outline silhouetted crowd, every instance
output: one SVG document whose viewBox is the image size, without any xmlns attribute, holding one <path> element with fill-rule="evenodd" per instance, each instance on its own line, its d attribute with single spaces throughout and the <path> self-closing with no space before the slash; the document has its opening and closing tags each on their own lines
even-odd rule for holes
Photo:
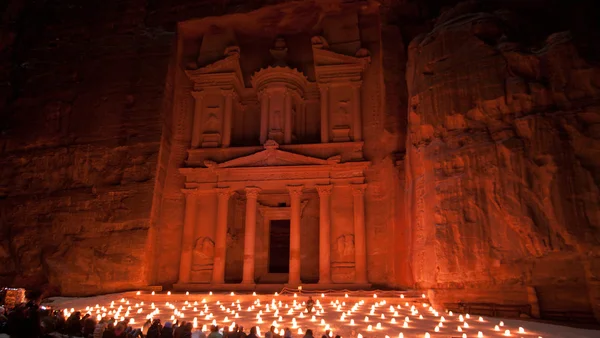
<svg viewBox="0 0 600 338">
<path fill-rule="evenodd" d="M 200 328 L 195 328 L 192 322 L 166 321 L 163 326 L 160 319 L 147 320 L 141 328 L 135 328 L 128 324 L 128 320 L 120 321 L 110 318 L 103 318 L 99 321 L 88 314 L 83 315 L 79 312 L 73 312 L 67 319 L 62 311 L 56 311 L 40 307 L 34 300 L 24 304 L 20 304 L 10 311 L 0 306 L 0 338 L 8 337 L 15 338 L 68 338 L 73 337 L 96 338 L 243 338 L 260 338 L 257 327 L 252 327 L 247 335 L 242 326 L 236 326 L 232 328 L 226 326 L 221 329 L 217 326 L 210 326 L 210 332 L 205 332 Z M 285 328 L 283 337 L 277 331 L 275 327 L 271 326 L 270 330 L 264 334 L 265 338 L 294 338 L 289 328 Z M 302 338 L 314 338 L 312 330 L 308 329 Z M 321 338 L 331 338 L 330 332 L 326 331 Z M 341 338 L 339 335 L 334 338 Z"/>
</svg>

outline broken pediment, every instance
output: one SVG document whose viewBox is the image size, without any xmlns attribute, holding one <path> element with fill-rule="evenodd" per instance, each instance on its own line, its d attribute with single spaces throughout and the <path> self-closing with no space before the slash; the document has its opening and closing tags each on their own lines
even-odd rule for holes
<svg viewBox="0 0 600 338">
<path fill-rule="evenodd" d="M 228 86 L 232 85 L 238 89 L 243 89 L 243 77 L 240 64 L 240 48 L 237 46 L 230 46 L 225 49 L 223 58 L 212 63 L 196 69 L 189 69 L 185 71 L 187 75 L 198 87 L 215 86 Z"/>
<path fill-rule="evenodd" d="M 337 53 L 328 49 L 329 45 L 323 36 L 316 36 L 311 39 L 316 76 L 318 81 L 325 82 L 336 79 L 341 80 L 355 80 L 360 79 L 361 74 L 370 63 L 370 52 L 366 49 L 362 48 L 357 51 L 354 56 Z"/>
<path fill-rule="evenodd" d="M 269 140 L 264 144 L 265 150 L 246 156 L 234 159 L 221 163 L 217 163 L 213 161 L 204 161 L 204 165 L 209 168 L 222 168 L 245 167 L 285 166 L 327 165 L 336 164 L 340 162 L 340 156 L 334 156 L 326 160 L 308 156 L 293 153 L 285 151 L 279 149 L 279 145 L 274 140 Z"/>
</svg>

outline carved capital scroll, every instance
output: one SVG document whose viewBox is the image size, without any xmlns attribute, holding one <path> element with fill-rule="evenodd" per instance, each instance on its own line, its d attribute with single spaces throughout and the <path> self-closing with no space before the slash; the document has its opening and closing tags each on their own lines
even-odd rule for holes
<svg viewBox="0 0 600 338">
<path fill-rule="evenodd" d="M 360 196 L 364 195 L 365 190 L 367 185 L 363 183 L 364 184 L 352 184 L 351 186 L 352 190 L 352 194 L 355 196 Z"/>
<path fill-rule="evenodd" d="M 257 187 L 246 187 L 245 190 L 247 199 L 248 198 L 257 199 L 258 196 L 261 190 L 261 188 Z"/>
<path fill-rule="evenodd" d="M 302 185 L 295 185 L 293 186 L 287 186 L 287 188 L 291 197 L 299 197 L 303 194 L 302 193 L 304 186 Z"/>
<path fill-rule="evenodd" d="M 330 184 L 326 185 L 316 185 L 315 187 L 320 197 L 330 196 L 332 191 L 332 185 Z"/>
<path fill-rule="evenodd" d="M 216 191 L 219 198 L 222 198 L 227 199 L 232 196 L 235 192 L 229 187 L 218 187 L 220 188 L 215 188 L 215 192 Z"/>
</svg>

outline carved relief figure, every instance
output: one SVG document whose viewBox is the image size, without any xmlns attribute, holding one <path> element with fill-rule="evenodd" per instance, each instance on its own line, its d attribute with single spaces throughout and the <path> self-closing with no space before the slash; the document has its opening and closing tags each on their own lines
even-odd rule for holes
<svg viewBox="0 0 600 338">
<path fill-rule="evenodd" d="M 207 107 L 206 110 L 206 115 L 204 131 L 213 133 L 218 131 L 219 133 L 220 129 L 219 107 Z"/>
<path fill-rule="evenodd" d="M 351 123 L 351 118 L 349 110 L 349 102 L 347 101 L 339 101 L 337 110 L 334 115 L 334 119 L 333 123 L 334 127 L 349 127 Z"/>
<path fill-rule="evenodd" d="M 207 237 L 201 237 L 196 240 L 193 252 L 193 270 L 204 270 L 213 263 L 214 253 L 214 242 L 211 238 Z"/>
<path fill-rule="evenodd" d="M 272 121 L 271 127 L 272 125 L 271 129 L 275 131 L 281 131 L 283 128 L 283 119 L 282 112 L 279 110 L 275 110 L 273 113 L 273 117 L 271 123 Z"/>
<path fill-rule="evenodd" d="M 349 234 L 345 234 L 340 236 L 336 240 L 336 245 L 335 260 L 338 262 L 350 262 L 354 261 L 354 235 Z"/>
</svg>

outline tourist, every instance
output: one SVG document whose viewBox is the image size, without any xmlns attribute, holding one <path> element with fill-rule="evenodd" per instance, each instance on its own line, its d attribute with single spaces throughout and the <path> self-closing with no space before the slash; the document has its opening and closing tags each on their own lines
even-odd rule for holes
<svg viewBox="0 0 600 338">
<path fill-rule="evenodd" d="M 181 333 L 180 338 L 192 338 L 192 331 L 193 327 L 192 323 L 186 322 L 188 323 L 183 322 L 185 323 L 182 323 L 182 329 Z"/>
<path fill-rule="evenodd" d="M 83 337 L 88 337 L 91 335 L 93 335 L 96 327 L 96 321 L 93 317 L 87 316 L 87 318 L 83 317 L 85 318 L 83 322 Z"/>
<path fill-rule="evenodd" d="M 240 326 L 238 329 L 238 338 L 247 338 L 247 335 L 245 334 L 243 326 Z"/>
<path fill-rule="evenodd" d="M 174 338 L 173 326 L 172 322 L 168 321 L 167 321 L 161 331 L 160 336 L 162 338 Z"/>
<path fill-rule="evenodd" d="M 78 311 L 72 313 L 66 322 L 66 333 L 67 335 L 80 337 L 82 333 L 81 317 L 81 313 Z"/>
<path fill-rule="evenodd" d="M 265 334 L 265 338 L 281 338 L 281 337 L 276 331 L 276 330 L 275 326 L 271 326 L 269 331 Z"/>
<path fill-rule="evenodd" d="M 177 322 L 177 326 L 174 328 L 173 335 L 174 338 L 181 338 L 181 336 L 185 327 L 186 323 L 187 322 L 183 321 L 180 326 Z"/>
<path fill-rule="evenodd" d="M 306 309 L 308 313 L 311 313 L 314 307 L 314 301 L 310 295 L 306 303 Z"/>
<path fill-rule="evenodd" d="M 93 338 L 102 338 L 104 332 L 106 328 L 106 321 L 103 317 L 96 325 L 92 334 Z"/>
<path fill-rule="evenodd" d="M 200 328 L 192 332 L 192 338 L 207 338 L 205 332 Z"/>
<path fill-rule="evenodd" d="M 314 338 L 313 333 L 314 332 L 310 329 L 308 329 L 303 337 L 304 338 Z"/>
<path fill-rule="evenodd" d="M 230 335 L 229 328 L 230 327 L 226 326 L 222 328 L 224 329 L 223 330 L 222 334 L 223 338 L 231 338 Z"/>
<path fill-rule="evenodd" d="M 149 329 L 152 323 L 153 322 L 149 319 L 148 318 L 144 324 L 143 324 L 141 332 L 143 337 L 146 337 Z"/>
<path fill-rule="evenodd" d="M 330 338 L 330 330 L 326 330 L 324 334 L 323 334 L 321 338 Z"/>
<path fill-rule="evenodd" d="M 287 327 L 286 326 L 284 333 L 284 338 L 292 338 L 292 331 Z"/>
<path fill-rule="evenodd" d="M 212 325 L 211 328 L 211 332 L 208 337 L 209 338 L 223 338 L 223 337 L 220 332 L 219 334 L 219 330 L 218 326 L 214 325 Z"/>
<path fill-rule="evenodd" d="M 114 331 L 114 337 L 117 338 L 125 338 L 129 337 L 127 336 L 126 327 L 122 324 L 124 323 L 119 323 L 115 326 Z"/>
<path fill-rule="evenodd" d="M 102 338 L 113 338 L 114 336 L 114 322 L 113 320 L 109 320 L 105 329 L 102 335 Z"/>
<path fill-rule="evenodd" d="M 162 326 L 160 322 L 160 319 L 154 319 L 154 320 L 147 333 L 146 338 L 159 338 L 162 328 Z"/>
<path fill-rule="evenodd" d="M 257 330 L 256 326 L 252 326 L 254 327 L 251 327 L 249 335 L 247 335 L 247 338 L 258 338 L 257 334 Z"/>
</svg>

